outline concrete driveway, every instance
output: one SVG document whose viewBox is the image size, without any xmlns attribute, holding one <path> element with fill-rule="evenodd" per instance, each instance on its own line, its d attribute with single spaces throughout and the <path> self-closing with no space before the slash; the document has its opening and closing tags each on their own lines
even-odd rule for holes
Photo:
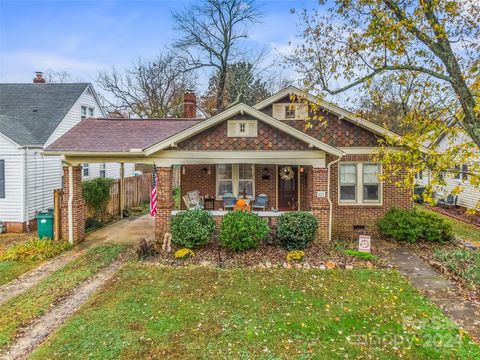
<svg viewBox="0 0 480 360">
<path fill-rule="evenodd" d="M 154 240 L 154 230 L 155 228 L 154 219 L 151 215 L 147 214 L 139 217 L 130 217 L 106 226 L 87 235 L 86 240 L 78 247 L 87 248 L 106 243 L 114 244 L 135 245 L 143 238 L 147 240 Z"/>
</svg>

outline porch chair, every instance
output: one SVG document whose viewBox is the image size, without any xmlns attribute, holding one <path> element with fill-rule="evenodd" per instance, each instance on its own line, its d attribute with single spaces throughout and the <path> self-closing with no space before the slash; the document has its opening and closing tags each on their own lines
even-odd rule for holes
<svg viewBox="0 0 480 360">
<path fill-rule="evenodd" d="M 458 196 L 454 196 L 451 194 L 449 194 L 446 199 L 444 198 L 439 199 L 437 203 L 439 206 L 450 207 L 455 207 L 457 206 Z"/>
<path fill-rule="evenodd" d="M 223 195 L 223 208 L 227 210 L 228 209 L 234 210 L 232 209 L 234 208 L 236 201 L 236 199 L 232 193 L 227 193 Z"/>
<path fill-rule="evenodd" d="M 204 201 L 198 190 L 194 190 L 196 191 L 190 191 L 186 193 L 183 197 L 184 202 L 187 207 L 187 209 L 203 209 L 204 207 Z"/>
<path fill-rule="evenodd" d="M 268 199 L 268 196 L 265 194 L 259 194 L 256 198 L 252 206 L 253 211 L 254 210 L 257 209 L 261 209 L 264 211 L 266 211 Z"/>
</svg>

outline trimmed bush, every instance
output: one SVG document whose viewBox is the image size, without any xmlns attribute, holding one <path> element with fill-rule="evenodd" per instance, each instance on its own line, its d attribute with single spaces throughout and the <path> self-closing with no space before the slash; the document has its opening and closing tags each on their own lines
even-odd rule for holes
<svg viewBox="0 0 480 360">
<path fill-rule="evenodd" d="M 222 221 L 219 240 L 222 245 L 229 249 L 236 251 L 242 251 L 258 247 L 259 243 L 267 236 L 269 229 L 265 221 L 256 214 L 243 211 L 234 211 L 226 214 Z"/>
<path fill-rule="evenodd" d="M 207 211 L 195 209 L 191 209 L 177 214 L 172 217 L 171 226 L 172 242 L 179 247 L 190 248 L 195 248 L 206 244 L 210 240 L 215 228 L 215 223 L 212 214 Z"/>
<path fill-rule="evenodd" d="M 277 237 L 284 248 L 288 250 L 301 250 L 305 248 L 307 244 L 314 240 L 318 225 L 317 220 L 314 215 L 309 212 L 301 211 L 289 212 L 284 213 L 278 218 L 277 227 Z"/>
<path fill-rule="evenodd" d="M 92 180 L 83 181 L 82 186 L 83 197 L 88 208 L 94 211 L 94 217 L 103 219 L 106 207 L 110 198 L 110 188 L 112 183 L 112 179 L 101 178 L 97 178 Z"/>
<path fill-rule="evenodd" d="M 422 211 L 418 211 L 415 209 L 408 210 L 395 208 L 390 208 L 383 218 L 378 221 L 378 226 L 382 235 L 395 240 L 413 243 L 420 241 L 435 242 L 445 242 L 453 239 L 453 233 L 451 225 L 435 214 Z"/>
</svg>

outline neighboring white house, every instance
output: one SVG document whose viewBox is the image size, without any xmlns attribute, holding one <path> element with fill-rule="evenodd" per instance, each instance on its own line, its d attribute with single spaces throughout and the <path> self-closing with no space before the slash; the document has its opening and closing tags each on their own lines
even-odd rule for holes
<svg viewBox="0 0 480 360">
<path fill-rule="evenodd" d="M 55 84 L 51 83 L 35 83 L 33 84 L 0 84 L 0 221 L 5 223 L 6 231 L 17 232 L 28 231 L 36 228 L 35 216 L 38 211 L 53 207 L 53 189 L 61 188 L 63 173 L 61 157 L 44 157 L 42 150 L 86 117 L 99 117 L 106 116 L 90 83 Z M 106 164 L 85 164 L 84 179 L 90 179 L 101 176 L 112 178 L 120 178 L 120 163 L 108 163 Z M 125 176 L 132 176 L 134 172 L 134 164 L 125 164 Z"/>
<path fill-rule="evenodd" d="M 464 164 L 457 164 L 458 171 L 453 174 L 444 174 L 445 186 L 436 185 L 435 192 L 438 197 L 446 198 L 451 193 L 458 187 L 461 187 L 462 191 L 458 194 L 457 204 L 464 207 L 471 208 L 480 208 L 480 189 L 472 186 L 468 178 L 468 171 L 471 167 L 471 164 L 466 163 Z M 451 134 L 442 134 L 433 142 L 431 146 L 436 146 L 439 152 L 445 152 L 449 147 L 471 142 L 473 140 L 463 131 L 457 133 L 453 138 Z M 428 171 L 424 171 L 416 175 L 416 183 L 422 186 L 426 186 L 430 180 Z M 480 151 L 477 159 L 473 159 L 473 161 L 479 161 L 480 157 Z"/>
</svg>

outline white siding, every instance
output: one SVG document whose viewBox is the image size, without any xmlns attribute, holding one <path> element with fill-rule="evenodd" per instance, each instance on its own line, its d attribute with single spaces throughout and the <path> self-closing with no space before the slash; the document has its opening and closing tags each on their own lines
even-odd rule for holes
<svg viewBox="0 0 480 360">
<path fill-rule="evenodd" d="M 53 194 L 54 190 L 62 187 L 62 181 L 63 171 L 60 157 L 43 156 L 40 150 L 29 150 L 27 158 L 27 195 L 28 219 L 33 219 L 38 211 L 53 208 Z"/>
<path fill-rule="evenodd" d="M 23 149 L 18 149 L 18 146 L 4 136 L 0 134 L 0 159 L 5 160 L 5 198 L 0 198 L 0 221 L 17 222 L 24 222 L 24 188 L 25 184 L 24 169 L 24 161 L 25 157 Z"/>
<path fill-rule="evenodd" d="M 120 178 L 120 163 L 106 163 L 106 178 L 116 179 Z M 100 177 L 100 163 L 89 163 L 89 176 L 87 177 L 83 176 L 83 171 L 82 176 L 84 180 L 88 180 Z M 133 176 L 135 169 L 135 164 L 131 163 L 125 163 L 124 167 L 125 177 Z"/>
<path fill-rule="evenodd" d="M 79 98 L 52 134 L 43 147 L 47 147 L 57 139 L 64 134 L 70 129 L 81 121 L 81 106 L 94 107 L 94 117 L 103 117 L 104 115 L 99 104 L 94 97 L 87 88 L 86 90 Z"/>
<path fill-rule="evenodd" d="M 445 177 L 446 186 L 438 186 L 436 190 L 441 196 L 445 196 L 452 192 L 457 186 L 461 186 L 463 190 L 458 194 L 458 205 L 470 208 L 474 208 L 480 204 L 480 189 L 476 188 L 471 185 L 469 180 L 464 181 L 461 179 L 455 179 L 450 175 Z M 456 145 L 467 142 L 469 142 L 472 140 L 465 134 L 459 134 L 459 136 L 452 140 L 449 139 L 449 136 L 444 136 L 438 144 L 439 151 L 443 151 L 452 145 Z"/>
</svg>

